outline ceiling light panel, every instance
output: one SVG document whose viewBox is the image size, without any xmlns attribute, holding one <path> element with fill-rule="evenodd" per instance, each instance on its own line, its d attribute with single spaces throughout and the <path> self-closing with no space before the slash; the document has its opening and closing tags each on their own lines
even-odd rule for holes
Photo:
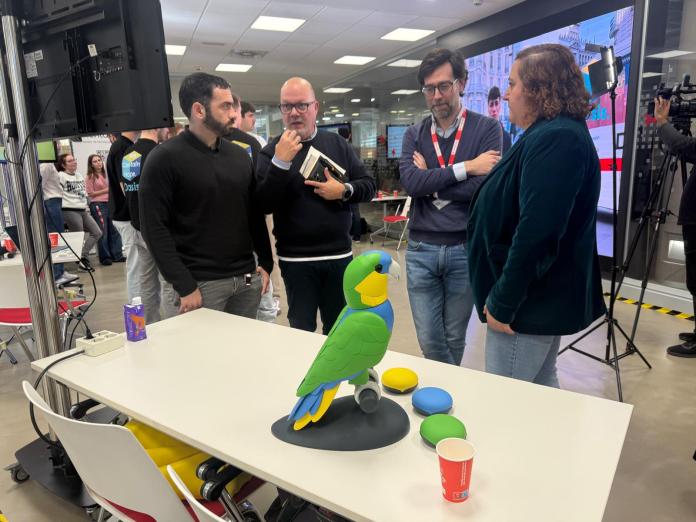
<svg viewBox="0 0 696 522">
<path fill-rule="evenodd" d="M 418 92 L 418 90 L 402 89 L 394 91 L 390 94 L 397 95 L 409 95 L 414 94 Z"/>
<path fill-rule="evenodd" d="M 186 50 L 187 46 L 181 45 L 175 45 L 165 44 L 165 51 L 167 55 L 171 55 L 178 56 L 184 55 Z"/>
<path fill-rule="evenodd" d="M 362 56 L 346 55 L 334 61 L 335 64 L 350 65 L 364 65 L 376 59 L 374 58 L 376 57 Z"/>
<path fill-rule="evenodd" d="M 215 70 L 221 72 L 246 72 L 253 67 L 249 64 L 238 64 L 224 63 L 220 63 Z"/>
<path fill-rule="evenodd" d="M 388 64 L 388 66 L 393 67 L 399 67 L 414 68 L 420 66 L 422 60 L 400 59 Z"/>
<path fill-rule="evenodd" d="M 293 32 L 298 29 L 301 25 L 305 23 L 305 19 L 264 16 L 259 16 L 251 26 L 251 29 L 286 32 Z"/>
<path fill-rule="evenodd" d="M 417 41 L 434 33 L 433 30 L 416 29 L 406 28 L 397 28 L 397 29 L 381 37 L 381 39 L 386 40 L 407 41 L 412 42 Z"/>
<path fill-rule="evenodd" d="M 647 56 L 647 58 L 664 59 L 675 58 L 684 55 L 693 54 L 693 51 L 677 50 L 668 51 L 650 55 Z"/>
<path fill-rule="evenodd" d="M 333 94 L 341 94 L 349 92 L 353 90 L 352 88 L 345 88 L 331 87 L 333 88 L 328 88 L 323 90 L 324 93 Z"/>
</svg>

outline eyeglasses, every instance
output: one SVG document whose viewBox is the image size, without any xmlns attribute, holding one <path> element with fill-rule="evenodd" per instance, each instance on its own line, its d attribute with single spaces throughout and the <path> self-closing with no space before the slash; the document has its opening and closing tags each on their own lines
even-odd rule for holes
<svg viewBox="0 0 696 522">
<path fill-rule="evenodd" d="M 292 112 L 293 108 L 299 113 L 305 113 L 308 109 L 315 101 L 311 101 L 309 102 L 302 102 L 293 104 L 291 103 L 282 103 L 278 106 L 280 110 L 283 114 L 288 114 Z"/>
<path fill-rule="evenodd" d="M 422 93 L 428 96 L 433 96 L 437 88 L 441 95 L 445 95 L 449 94 L 453 86 L 458 80 L 456 79 L 452 81 L 447 81 L 441 82 L 436 85 L 426 85 L 421 88 Z"/>
</svg>

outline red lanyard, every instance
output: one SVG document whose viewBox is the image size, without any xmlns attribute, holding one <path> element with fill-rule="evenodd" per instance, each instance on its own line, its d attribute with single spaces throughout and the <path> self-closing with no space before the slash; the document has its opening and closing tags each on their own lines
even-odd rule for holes
<svg viewBox="0 0 696 522">
<path fill-rule="evenodd" d="M 465 108 L 462 112 L 455 139 L 452 148 L 448 164 L 445 164 L 438 141 L 436 130 L 436 126 L 434 118 L 433 119 L 431 127 L 431 135 L 438 162 L 442 169 L 454 164 L 456 152 L 461 138 L 463 129 L 466 120 L 467 112 Z"/>
</svg>

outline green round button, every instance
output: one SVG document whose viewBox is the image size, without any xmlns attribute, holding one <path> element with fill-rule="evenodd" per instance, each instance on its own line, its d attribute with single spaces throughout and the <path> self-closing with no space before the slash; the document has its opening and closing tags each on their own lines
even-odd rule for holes
<svg viewBox="0 0 696 522">
<path fill-rule="evenodd" d="M 383 372 L 381 380 L 382 380 L 382 384 L 386 391 L 399 394 L 407 394 L 414 390 L 418 384 L 418 377 L 415 372 L 407 368 L 392 368 Z"/>
<path fill-rule="evenodd" d="M 434 447 L 440 440 L 447 438 L 459 438 L 466 439 L 467 435 L 466 429 L 464 423 L 454 416 L 446 414 L 435 414 L 424 419 L 420 426 L 420 435 L 428 444 Z"/>
</svg>

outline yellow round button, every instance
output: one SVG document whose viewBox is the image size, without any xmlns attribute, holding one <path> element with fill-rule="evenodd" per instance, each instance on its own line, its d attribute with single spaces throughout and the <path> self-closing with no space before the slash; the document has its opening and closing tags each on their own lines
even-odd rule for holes
<svg viewBox="0 0 696 522">
<path fill-rule="evenodd" d="M 406 394 L 411 392 L 418 386 L 418 375 L 413 371 L 406 368 L 391 368 L 382 373 L 382 384 L 386 391 L 393 392 L 391 393 Z"/>
</svg>

